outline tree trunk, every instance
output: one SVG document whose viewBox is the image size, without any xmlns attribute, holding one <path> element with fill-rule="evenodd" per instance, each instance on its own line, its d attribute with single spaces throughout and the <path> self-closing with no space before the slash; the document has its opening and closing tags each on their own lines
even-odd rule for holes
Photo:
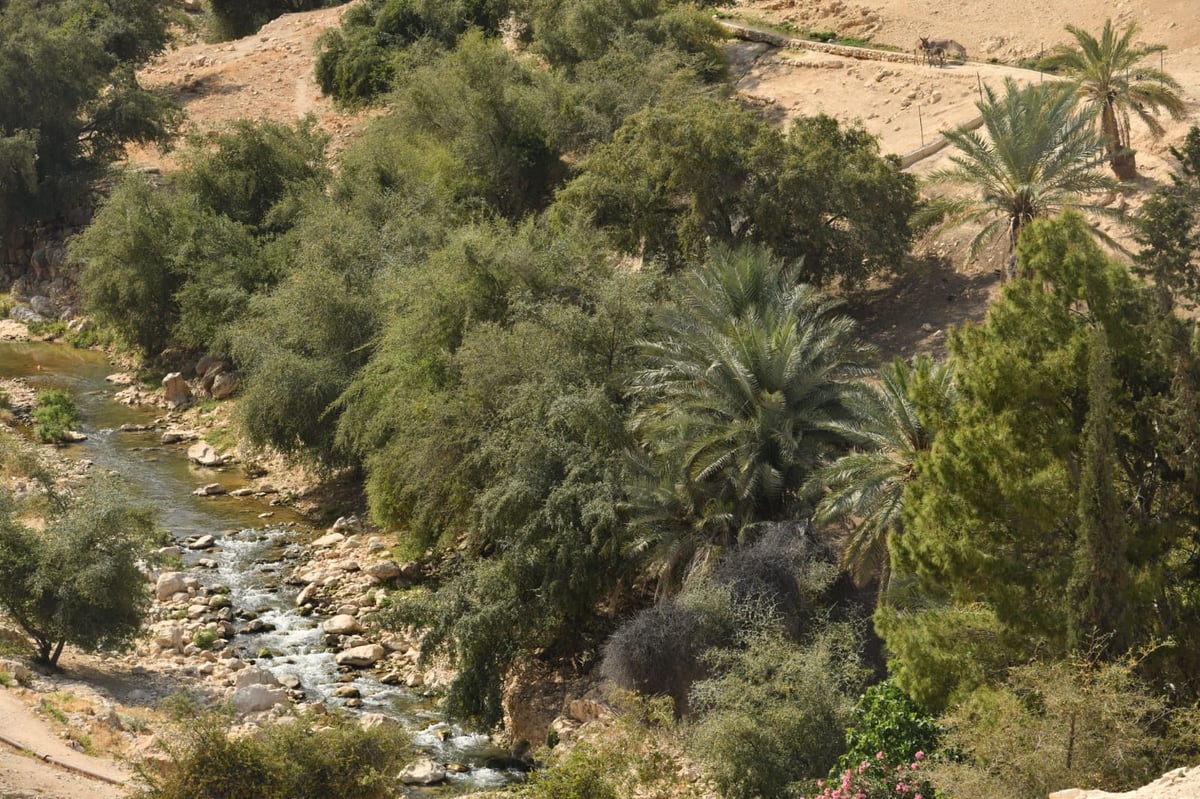
<svg viewBox="0 0 1200 799">
<path fill-rule="evenodd" d="M 1122 140 L 1121 131 L 1115 108 L 1111 103 L 1106 103 L 1102 108 L 1101 123 L 1102 133 L 1106 141 L 1106 146 L 1112 168 L 1115 174 L 1120 180 L 1127 181 L 1135 179 L 1137 175 L 1137 171 L 1134 151 Z"/>
</svg>

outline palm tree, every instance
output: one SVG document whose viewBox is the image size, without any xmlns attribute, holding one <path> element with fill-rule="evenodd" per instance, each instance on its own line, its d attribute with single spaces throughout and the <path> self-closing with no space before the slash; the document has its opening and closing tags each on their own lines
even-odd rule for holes
<svg viewBox="0 0 1200 799">
<path fill-rule="evenodd" d="M 833 426 L 847 416 L 845 397 L 852 383 L 868 372 L 868 350 L 852 338 L 855 323 L 837 313 L 839 303 L 794 280 L 795 269 L 782 267 L 765 248 L 715 249 L 707 262 L 683 280 L 681 302 L 660 320 L 658 337 L 642 345 L 647 364 L 631 380 L 631 391 L 640 406 L 632 423 L 643 444 L 649 481 L 642 499 L 641 532 L 634 549 L 651 551 L 652 565 L 666 581 L 705 562 L 719 549 L 747 540 L 763 523 L 790 518 L 797 513 L 797 491 L 809 473 L 842 437 Z"/>
<path fill-rule="evenodd" d="M 1091 124 L 1091 113 L 1077 111 L 1070 85 L 1059 83 L 1032 84 L 1022 87 L 1010 78 L 1006 79 L 1003 97 L 986 87 L 984 100 L 978 104 L 986 137 L 981 131 L 954 129 L 943 134 L 959 151 L 951 157 L 953 167 L 932 172 L 926 181 L 930 186 L 955 185 L 968 189 L 969 197 L 936 196 L 921 213 L 926 220 L 940 219 L 944 228 L 971 222 L 985 222 L 970 244 L 966 261 L 973 261 L 983 246 L 1005 233 L 1011 257 L 1022 229 L 1034 218 L 1054 215 L 1068 204 L 1103 215 L 1116 215 L 1111 209 L 1079 201 L 1090 193 L 1115 191 L 1121 185 L 1097 168 L 1107 160 L 1103 141 Z M 1015 276 L 1015 263 L 1009 258 L 1009 276 Z"/>
<path fill-rule="evenodd" d="M 1106 21 L 1099 39 L 1073 25 L 1066 28 L 1075 38 L 1077 46 L 1059 45 L 1041 63 L 1042 68 L 1059 71 L 1075 84 L 1077 99 L 1096 110 L 1114 172 L 1124 181 L 1136 177 L 1135 155 L 1130 148 L 1130 112 L 1135 113 L 1157 138 L 1164 130 L 1154 116 L 1161 108 L 1177 119 L 1183 115 L 1184 102 L 1178 93 L 1180 85 L 1162 70 L 1141 63 L 1148 56 L 1166 49 L 1165 45 L 1134 46 L 1132 39 L 1140 28 L 1131 23 L 1119 37 L 1110 19 Z"/>
<path fill-rule="evenodd" d="M 890 579 L 889 537 L 902 533 L 903 492 L 913 475 L 916 457 L 929 448 L 940 422 L 947 416 L 955 393 L 951 367 L 921 355 L 911 366 L 899 357 L 881 369 L 878 384 L 864 384 L 850 404 L 853 415 L 849 421 L 836 424 L 833 428 L 852 442 L 856 448 L 815 473 L 806 484 L 806 494 L 819 497 L 812 520 L 821 525 L 844 523 L 849 527 L 841 550 L 841 566 L 860 587 L 878 577 L 881 597 Z"/>
</svg>

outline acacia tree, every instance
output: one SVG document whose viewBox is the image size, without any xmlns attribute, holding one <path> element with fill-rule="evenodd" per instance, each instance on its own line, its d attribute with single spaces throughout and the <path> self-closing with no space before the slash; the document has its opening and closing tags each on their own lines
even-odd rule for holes
<svg viewBox="0 0 1200 799">
<path fill-rule="evenodd" d="M 811 471 L 843 438 L 831 424 L 848 417 L 847 398 L 851 382 L 867 373 L 869 351 L 853 337 L 854 322 L 838 313 L 839 303 L 806 284 L 795 283 L 795 266 L 785 267 L 760 246 L 737 249 L 717 249 L 709 260 L 685 277 L 678 304 L 663 314 L 655 335 L 644 343 L 645 366 L 633 376 L 630 389 L 640 406 L 632 422 L 646 452 L 653 488 L 643 500 L 642 536 L 635 547 L 650 550 L 660 576 L 668 580 L 709 560 L 709 556 L 751 534 L 761 523 L 789 518 L 799 511 L 798 490 Z"/>
<path fill-rule="evenodd" d="M 1137 176 L 1135 154 L 1130 148 L 1130 115 L 1135 114 L 1157 138 L 1164 130 L 1154 115 L 1165 109 L 1175 120 L 1182 116 L 1185 106 L 1179 94 L 1181 87 L 1172 77 L 1156 67 L 1143 63 L 1147 57 L 1166 50 L 1165 44 L 1135 46 L 1133 39 L 1140 29 L 1132 23 L 1119 35 L 1109 18 L 1098 39 L 1086 31 L 1069 24 L 1066 29 L 1075 37 L 1076 46 L 1060 45 L 1040 63 L 1043 68 L 1060 71 L 1074 83 L 1076 96 L 1081 102 L 1097 111 L 1099 126 L 1113 170 L 1120 179 L 1127 180 Z"/>
<path fill-rule="evenodd" d="M 151 511 L 129 505 L 113 485 L 94 484 L 76 499 L 52 496 L 51 509 L 43 531 L 25 526 L 19 519 L 19 508 L 7 492 L 0 499 L 0 606 L 34 641 L 38 661 L 55 667 L 66 643 L 87 651 L 122 649 L 131 644 L 138 634 L 150 601 L 146 579 L 137 562 L 146 555 L 155 530 Z"/>
<path fill-rule="evenodd" d="M 953 129 L 944 134 L 958 152 L 950 157 L 954 167 L 935 171 L 927 179 L 931 186 L 958 186 L 967 190 L 967 196 L 943 195 L 935 198 L 920 214 L 924 220 L 940 219 L 944 228 L 982 221 L 983 226 L 970 243 L 967 260 L 974 260 L 984 246 L 1004 234 L 1011 257 L 1023 229 L 1034 219 L 1051 216 L 1069 205 L 1107 216 L 1110 209 L 1084 201 L 1089 194 L 1114 191 L 1118 184 L 1097 168 L 1108 159 L 1101 137 L 1092 129 L 1090 113 L 1077 111 L 1070 88 L 1055 83 L 1022 85 L 1006 78 L 1003 96 L 985 86 L 985 100 L 977 104 L 983 118 L 985 135 L 973 130 Z M 1008 277 L 1015 277 L 1015 262 L 1010 256 Z"/>
</svg>

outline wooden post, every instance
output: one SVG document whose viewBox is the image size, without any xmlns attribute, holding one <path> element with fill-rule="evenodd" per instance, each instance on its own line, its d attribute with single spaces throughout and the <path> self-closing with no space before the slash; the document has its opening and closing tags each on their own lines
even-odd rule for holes
<svg viewBox="0 0 1200 799">
<path fill-rule="evenodd" d="M 984 98 L 982 90 L 981 77 L 979 72 L 977 70 L 977 87 L 979 96 L 979 100 L 981 107 L 984 102 Z"/>
<path fill-rule="evenodd" d="M 923 128 L 923 121 L 920 103 L 917 107 L 918 114 L 921 145 L 923 147 L 925 143 L 924 139 Z"/>
</svg>

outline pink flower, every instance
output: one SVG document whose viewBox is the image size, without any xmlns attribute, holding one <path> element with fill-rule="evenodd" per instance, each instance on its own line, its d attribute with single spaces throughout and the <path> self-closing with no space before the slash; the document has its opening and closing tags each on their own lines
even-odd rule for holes
<svg viewBox="0 0 1200 799">
<path fill-rule="evenodd" d="M 818 779 L 817 781 L 817 785 L 819 788 L 824 787 L 824 780 L 822 779 Z"/>
<path fill-rule="evenodd" d="M 875 758 L 877 761 L 881 761 L 885 758 L 884 752 L 880 751 L 876 754 Z"/>
<path fill-rule="evenodd" d="M 910 768 L 914 771 L 918 769 L 919 767 L 919 763 L 915 762 L 911 764 Z"/>
<path fill-rule="evenodd" d="M 914 756 L 917 761 L 924 759 L 925 755 L 922 751 L 917 751 Z"/>
<path fill-rule="evenodd" d="M 914 795 L 913 799 L 923 799 L 922 794 L 918 793 Z"/>
<path fill-rule="evenodd" d="M 865 761 L 859 765 L 858 769 L 858 773 L 861 774 L 865 772 L 869 764 Z"/>
</svg>

